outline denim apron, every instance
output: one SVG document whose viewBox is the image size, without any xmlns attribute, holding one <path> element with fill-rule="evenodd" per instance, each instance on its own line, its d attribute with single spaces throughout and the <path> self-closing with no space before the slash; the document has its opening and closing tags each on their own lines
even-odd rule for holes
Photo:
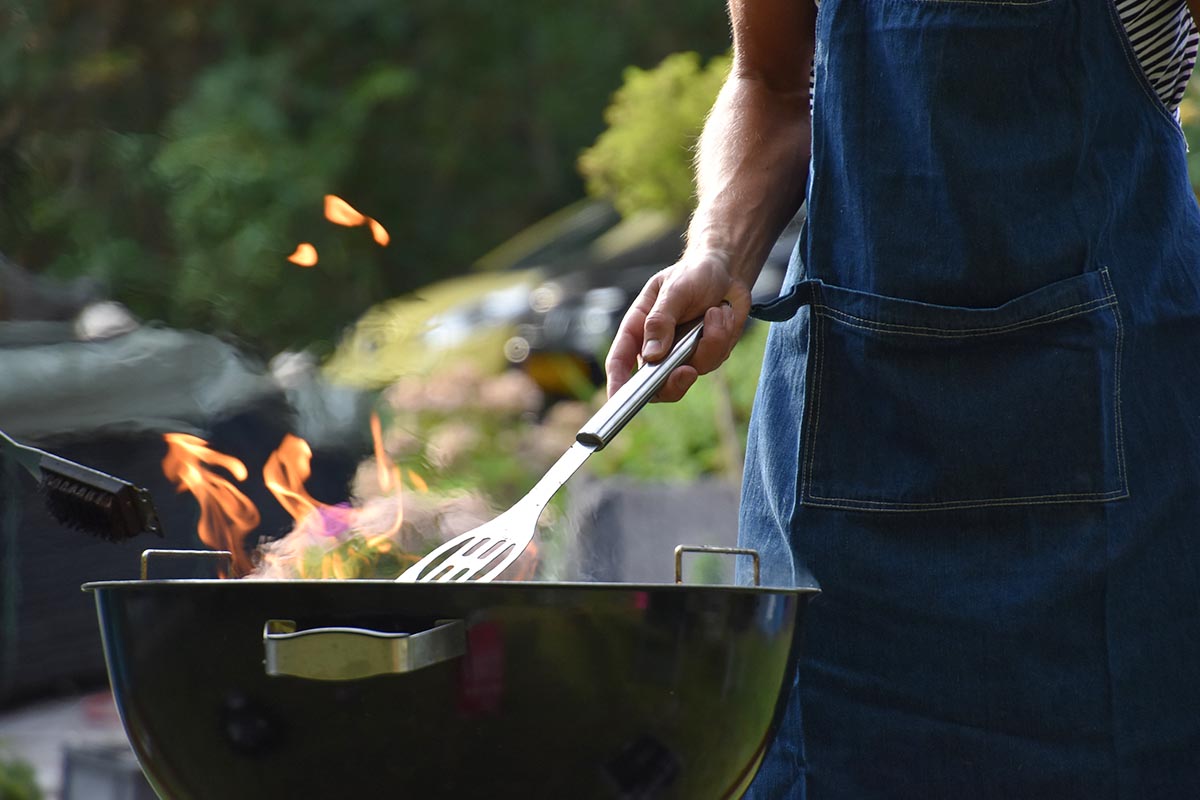
<svg viewBox="0 0 1200 800">
<path fill-rule="evenodd" d="M 773 322 L 751 426 L 741 520 L 741 541 L 763 554 L 766 582 L 821 584 L 806 625 L 804 652 L 781 729 L 747 798 L 865 799 L 1200 798 L 1200 216 L 1188 181 L 1183 134 L 1141 72 L 1110 0 L 822 0 L 817 22 L 808 216 L 782 298 L 755 313 Z"/>
</svg>

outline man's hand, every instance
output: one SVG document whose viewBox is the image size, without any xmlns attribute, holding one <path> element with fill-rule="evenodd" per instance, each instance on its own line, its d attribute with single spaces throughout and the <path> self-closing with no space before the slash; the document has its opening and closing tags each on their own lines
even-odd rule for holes
<svg viewBox="0 0 1200 800">
<path fill-rule="evenodd" d="M 749 287 L 732 275 L 729 256 L 719 251 L 706 250 L 698 253 L 686 253 L 680 261 L 655 275 L 645 286 L 622 320 L 606 361 L 607 385 L 609 397 L 628 380 L 637 364 L 639 353 L 646 362 L 655 362 L 666 356 L 674 342 L 676 326 L 704 316 L 705 327 L 701 340 L 689 364 L 678 368 L 671 375 L 656 399 L 671 402 L 679 400 L 700 375 L 713 371 L 727 359 L 742 332 L 751 304 Z"/>
</svg>

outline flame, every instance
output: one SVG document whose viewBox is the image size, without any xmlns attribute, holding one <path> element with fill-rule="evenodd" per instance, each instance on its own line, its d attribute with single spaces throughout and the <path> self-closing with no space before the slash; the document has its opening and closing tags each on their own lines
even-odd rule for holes
<svg viewBox="0 0 1200 800">
<path fill-rule="evenodd" d="M 311 474 L 311 447 L 302 439 L 288 433 L 263 468 L 263 482 L 296 523 L 288 537 L 296 537 L 327 550 L 315 566 L 296 565 L 302 576 L 306 570 L 317 570 L 312 576 L 324 579 L 346 579 L 355 577 L 371 560 L 372 555 L 390 552 L 394 546 L 394 538 L 403 526 L 403 504 L 399 502 L 356 508 L 345 505 L 328 505 L 313 498 L 303 486 Z M 386 495 L 398 496 L 401 486 L 401 472 L 388 458 L 383 448 L 381 426 L 377 415 L 372 415 L 371 426 L 374 441 L 377 476 L 381 491 Z M 352 538 L 362 546 L 341 547 Z M 387 517 L 379 520 L 379 510 L 387 510 Z"/>
<path fill-rule="evenodd" d="M 324 198 L 324 215 L 330 222 L 347 227 L 354 227 L 368 225 L 375 242 L 381 246 L 387 246 L 390 242 L 390 234 L 378 221 L 361 213 L 340 197 L 328 193 Z M 288 256 L 287 260 L 302 267 L 314 267 L 318 262 L 318 252 L 310 242 L 299 243 L 294 252 Z"/>
<path fill-rule="evenodd" d="M 353 227 L 362 225 L 367 221 L 367 217 L 356 210 L 341 198 L 328 193 L 324 198 L 324 210 L 325 216 L 329 221 L 342 226 Z"/>
<path fill-rule="evenodd" d="M 348 227 L 354 227 L 368 225 L 375 242 L 381 246 L 387 246 L 390 242 L 390 234 L 378 221 L 361 213 L 337 195 L 327 194 L 324 198 L 324 213 L 327 220 L 336 224 Z"/>
<path fill-rule="evenodd" d="M 306 242 L 299 244 L 294 252 L 288 256 L 287 260 L 302 267 L 314 267 L 318 262 L 318 255 L 316 249 L 312 244 Z"/>
<path fill-rule="evenodd" d="M 263 468 L 263 482 L 280 504 L 299 525 L 313 525 L 318 527 L 318 532 L 325 532 L 326 516 L 317 512 L 330 511 L 333 507 L 315 500 L 305 489 L 304 484 L 311 474 L 311 448 L 305 440 L 289 433 L 285 435 L 279 447 L 271 454 Z"/>
<path fill-rule="evenodd" d="M 374 452 L 376 463 L 377 480 L 381 490 L 385 492 L 390 491 L 398 475 L 397 471 L 386 455 L 382 441 L 381 423 L 378 414 L 373 412 L 370 419 L 370 425 L 374 447 Z"/>
<path fill-rule="evenodd" d="M 394 493 L 399 494 L 401 490 L 401 473 L 399 468 L 390 460 L 385 451 L 382 440 L 382 433 L 380 420 L 377 412 L 372 412 L 370 422 L 376 463 L 377 479 L 381 491 L 385 493 Z M 379 540 L 389 539 L 401 530 L 403 522 L 403 502 L 396 502 L 397 511 L 395 519 L 387 531 L 372 539 L 372 542 Z"/>
<path fill-rule="evenodd" d="M 228 471 L 237 481 L 246 481 L 247 469 L 240 460 L 209 448 L 207 442 L 199 437 L 180 433 L 163 434 L 169 449 L 162 463 L 164 475 L 175 484 L 180 492 L 190 491 L 200 504 L 199 536 L 204 543 L 213 549 L 230 551 L 233 555 L 233 567 L 236 574 L 245 574 L 252 567 L 244 545 L 245 538 L 260 522 L 259 512 L 252 502 L 228 480 L 212 471 L 208 466 L 218 467 Z"/>
<path fill-rule="evenodd" d="M 377 244 L 381 246 L 387 246 L 390 241 L 390 236 L 386 229 L 378 222 L 372 218 L 368 218 L 368 223 L 373 237 Z"/>
<path fill-rule="evenodd" d="M 381 494 L 356 507 L 346 503 L 331 505 L 315 499 L 304 486 L 312 473 L 312 448 L 301 438 L 287 433 L 262 469 L 262 481 L 295 522 L 292 531 L 282 539 L 261 543 L 252 562 L 244 541 L 262 520 L 253 503 L 226 477 L 215 472 L 220 469 L 239 482 L 247 480 L 248 470 L 241 460 L 210 448 L 202 438 L 180 433 L 165 434 L 168 451 L 163 460 L 163 473 L 182 491 L 192 492 L 200 504 L 199 536 L 208 547 L 230 551 L 234 557 L 231 572 L 234 577 L 294 577 L 345 580 L 371 574 L 379 557 L 386 554 L 391 563 L 416 561 L 419 557 L 397 549 L 406 547 L 399 535 L 405 520 L 402 492 L 405 484 L 422 493 L 430 490 L 424 479 L 411 469 L 402 469 L 390 460 L 383 445 L 382 426 L 377 414 L 372 414 L 370 424 L 374 446 L 375 474 Z M 538 547 L 533 543 L 506 574 L 511 580 L 533 579 L 538 565 Z"/>
</svg>

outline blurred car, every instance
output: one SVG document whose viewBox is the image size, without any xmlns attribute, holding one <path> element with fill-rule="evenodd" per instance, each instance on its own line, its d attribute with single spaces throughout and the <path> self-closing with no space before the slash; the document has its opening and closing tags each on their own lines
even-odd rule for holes
<svg viewBox="0 0 1200 800">
<path fill-rule="evenodd" d="M 523 369 L 551 396 L 589 396 L 603 381 L 603 356 L 627 307 L 653 274 L 676 260 L 682 248 L 684 228 L 676 219 L 647 211 L 624 218 L 608 203 L 600 200 L 581 200 L 532 225 L 481 258 L 469 274 L 434 283 L 407 296 L 390 300 L 371 309 L 353 326 L 324 367 L 324 375 L 336 383 L 363 388 L 382 388 L 407 375 L 428 375 L 450 362 L 471 361 L 488 373 L 511 367 Z M 779 289 L 799 226 L 797 218 L 781 236 L 753 290 L 755 301 L 773 296 Z"/>
<path fill-rule="evenodd" d="M 523 230 L 478 260 L 472 272 L 428 285 L 404 297 L 389 300 L 368 310 L 346 334 L 322 370 L 327 378 L 339 384 L 368 389 L 383 388 L 405 375 L 427 375 L 450 361 L 469 360 L 489 372 L 506 368 L 504 345 L 513 335 L 517 322 L 529 311 L 531 294 L 545 279 L 552 265 L 573 263 L 573 256 L 620 222 L 620 216 L 608 203 L 583 199 Z"/>
</svg>

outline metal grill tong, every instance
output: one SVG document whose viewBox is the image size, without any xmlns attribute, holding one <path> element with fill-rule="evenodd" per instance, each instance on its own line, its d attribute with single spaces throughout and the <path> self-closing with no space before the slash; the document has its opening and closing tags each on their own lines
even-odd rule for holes
<svg viewBox="0 0 1200 800">
<path fill-rule="evenodd" d="M 643 366 L 615 393 L 577 433 L 575 442 L 520 501 L 496 518 L 441 545 L 404 572 L 396 580 L 405 582 L 452 581 L 490 581 L 515 561 L 532 541 L 540 515 L 553 496 L 592 454 L 606 446 L 615 436 L 661 389 L 674 369 L 686 363 L 694 353 L 703 332 L 703 321 L 697 321 L 680 332 L 670 353 L 659 362 Z"/>
</svg>

